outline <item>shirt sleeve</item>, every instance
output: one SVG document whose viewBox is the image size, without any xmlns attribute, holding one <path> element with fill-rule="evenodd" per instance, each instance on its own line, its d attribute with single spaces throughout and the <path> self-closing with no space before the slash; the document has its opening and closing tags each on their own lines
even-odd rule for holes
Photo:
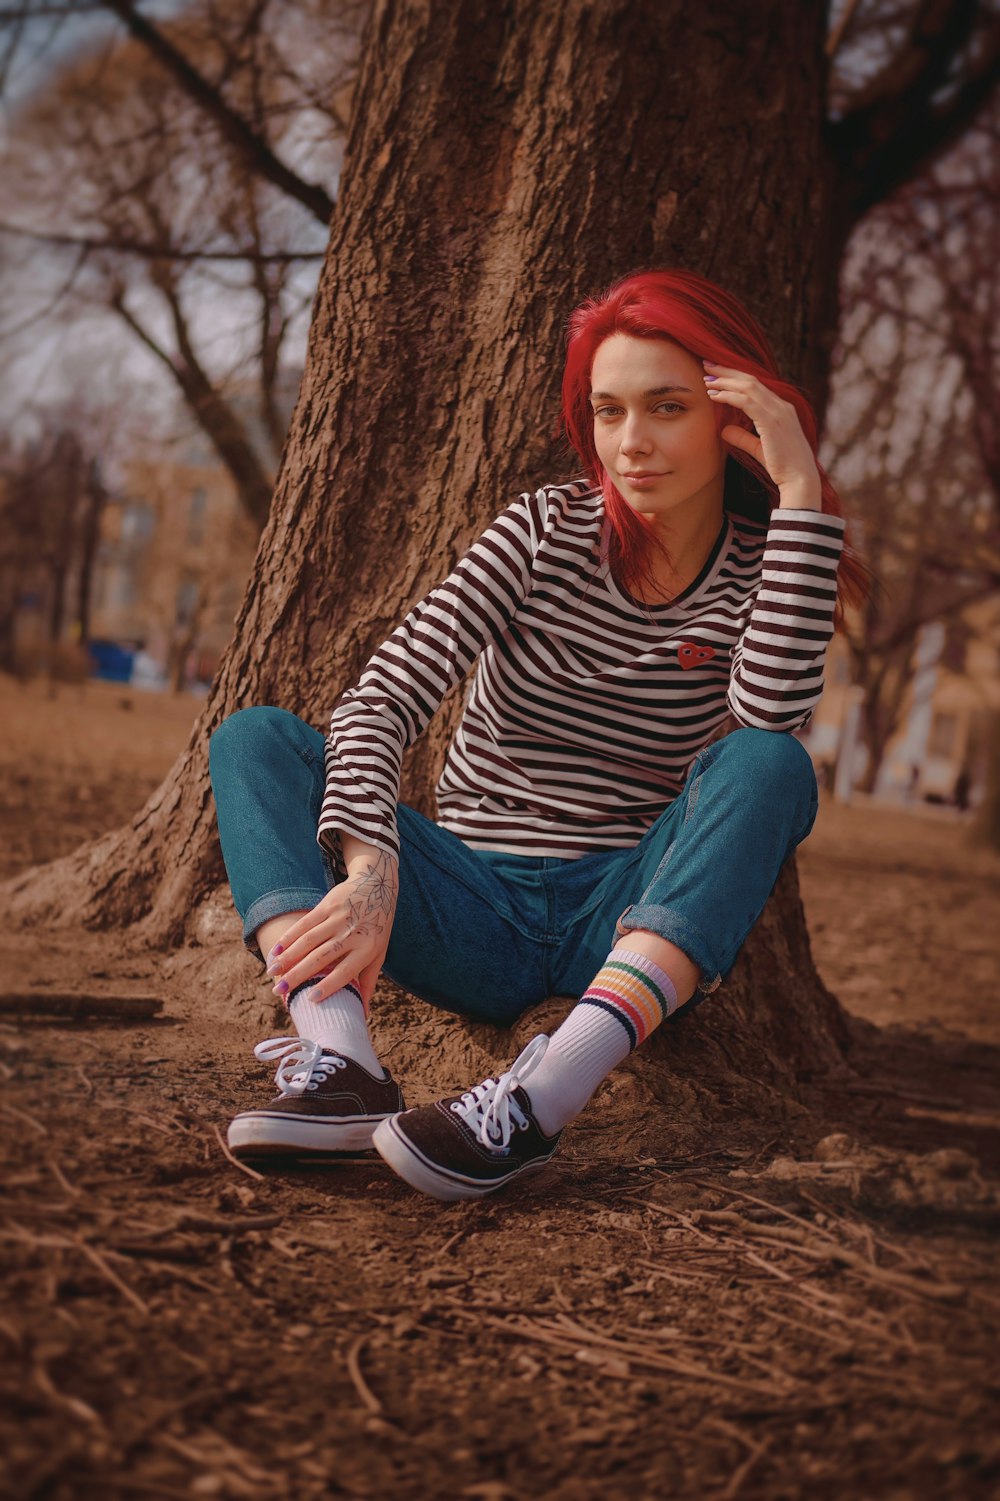
<svg viewBox="0 0 1000 1501">
<path fill-rule="evenodd" d="M 317 841 L 333 857 L 335 868 L 342 869 L 337 831 L 344 831 L 399 858 L 396 813 L 403 751 L 421 735 L 448 690 L 462 679 L 484 647 L 504 630 L 529 590 L 532 562 L 545 511 L 544 491 L 534 496 L 525 494 L 503 511 L 470 547 L 452 572 L 420 601 L 369 660 L 356 686 L 343 693 L 333 711 L 325 751 L 325 790 L 318 826 Z"/>
<path fill-rule="evenodd" d="M 763 553 L 762 574 L 748 623 L 734 649 L 727 704 L 740 725 L 778 731 L 798 730 L 808 722 L 822 694 L 825 653 L 833 633 L 838 569 L 846 525 L 844 518 L 814 510 L 775 507 L 771 513 Z"/>
</svg>

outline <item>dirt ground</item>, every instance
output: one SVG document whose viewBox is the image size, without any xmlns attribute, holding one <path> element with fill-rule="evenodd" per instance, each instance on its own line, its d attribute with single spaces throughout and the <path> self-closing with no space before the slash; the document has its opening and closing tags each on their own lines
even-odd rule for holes
<svg viewBox="0 0 1000 1501">
<path fill-rule="evenodd" d="M 596 1105 L 583 1115 L 536 1186 L 473 1205 L 440 1206 L 414 1195 L 377 1161 L 256 1174 L 227 1161 L 220 1145 L 230 1113 L 269 1092 L 245 1019 L 200 1010 L 188 967 L 129 947 L 127 935 L 64 928 L 3 935 L 4 990 L 82 988 L 99 982 L 164 998 L 163 1016 L 140 1024 L 0 1019 L 4 1301 L 0 1317 L 0 1493 L 18 1498 L 432 1498 L 695 1498 L 701 1501 L 795 1501 L 799 1496 L 977 1501 L 999 1492 L 996 1230 L 1000 1220 L 1000 1017 L 996 1004 L 1000 857 L 967 847 L 965 826 L 945 812 L 826 804 L 798 863 L 815 958 L 825 982 L 860 1021 L 844 1076 L 766 1121 L 721 1109 L 697 1150 L 649 1156 L 639 1136 L 604 1130 Z M 0 680 L 1 879 L 130 818 L 186 740 L 198 703 L 95 684 L 46 693 Z"/>
</svg>

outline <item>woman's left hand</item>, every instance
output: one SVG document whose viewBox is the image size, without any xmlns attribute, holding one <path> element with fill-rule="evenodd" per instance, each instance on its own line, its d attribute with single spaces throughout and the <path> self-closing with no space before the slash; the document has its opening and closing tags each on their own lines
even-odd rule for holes
<svg viewBox="0 0 1000 1501">
<path fill-rule="evenodd" d="M 782 506 L 819 509 L 821 505 L 821 482 L 815 458 L 801 426 L 797 411 L 791 403 L 778 396 L 755 377 L 743 371 L 704 360 L 706 391 L 711 398 L 733 406 L 744 412 L 753 423 L 759 437 L 740 425 L 730 424 L 723 428 L 720 437 L 729 445 L 743 450 L 760 462 L 778 487 Z"/>
</svg>

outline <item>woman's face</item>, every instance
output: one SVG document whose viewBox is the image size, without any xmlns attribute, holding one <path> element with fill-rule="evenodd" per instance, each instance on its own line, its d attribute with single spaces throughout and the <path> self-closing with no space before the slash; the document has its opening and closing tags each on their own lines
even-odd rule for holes
<svg viewBox="0 0 1000 1501">
<path fill-rule="evenodd" d="M 706 391 L 701 363 L 672 340 L 640 338 L 618 332 L 604 340 L 596 351 L 591 372 L 591 402 L 594 413 L 594 439 L 599 459 L 628 505 L 654 522 L 693 518 L 709 507 L 721 516 L 726 450 L 718 434 L 715 409 Z"/>
</svg>

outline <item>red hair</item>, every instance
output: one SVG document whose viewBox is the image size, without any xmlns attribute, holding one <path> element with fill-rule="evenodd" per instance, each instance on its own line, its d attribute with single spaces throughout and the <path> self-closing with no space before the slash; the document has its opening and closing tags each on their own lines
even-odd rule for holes
<svg viewBox="0 0 1000 1501">
<path fill-rule="evenodd" d="M 700 274 L 681 270 L 638 272 L 617 282 L 604 295 L 584 301 L 571 315 L 562 391 L 562 423 L 570 443 L 582 461 L 588 479 L 602 491 L 611 529 L 609 559 L 615 578 L 634 591 L 637 585 L 653 585 L 653 552 L 669 555 L 649 524 L 627 504 L 598 459 L 594 438 L 594 419 L 590 401 L 592 363 L 600 343 L 617 332 L 643 338 L 672 340 L 695 357 L 746 371 L 794 406 L 814 457 L 817 449 L 817 424 L 811 404 L 801 389 L 780 377 L 774 355 L 760 325 L 736 298 Z M 730 447 L 726 458 L 724 509 L 764 523 L 780 496 L 764 466 L 744 451 Z M 871 592 L 871 571 L 846 537 L 838 573 L 835 628 L 842 631 L 845 605 L 860 606 Z M 822 512 L 842 516 L 841 500 L 819 461 Z M 740 410 L 718 401 L 716 421 L 718 431 L 732 423 L 752 430 L 751 420 Z"/>
</svg>

